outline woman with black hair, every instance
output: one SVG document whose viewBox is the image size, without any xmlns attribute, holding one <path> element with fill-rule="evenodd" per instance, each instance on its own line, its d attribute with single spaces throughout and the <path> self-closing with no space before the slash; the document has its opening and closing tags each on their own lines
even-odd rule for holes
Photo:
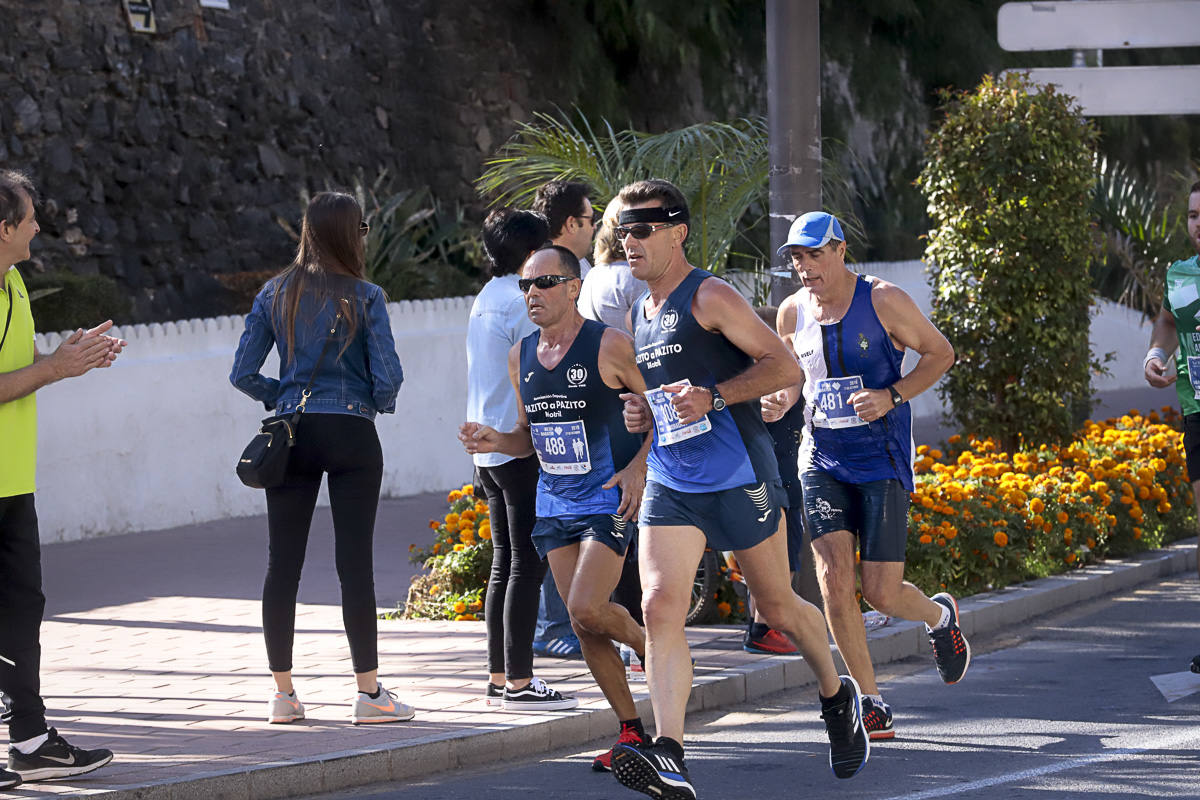
<svg viewBox="0 0 1200 800">
<path fill-rule="evenodd" d="M 255 299 L 237 350 L 230 381 L 240 390 L 281 415 L 303 409 L 283 484 L 266 490 L 269 538 L 268 568 L 263 591 L 263 624 L 269 664 L 277 689 L 269 704 L 268 722 L 287 723 L 304 718 L 304 709 L 294 690 L 291 673 L 296 597 L 313 513 L 323 475 L 327 474 L 344 619 L 358 691 L 351 714 L 354 724 L 404 721 L 414 717 L 414 709 L 398 700 L 377 682 L 377 614 L 373 578 L 373 534 L 383 470 L 382 449 L 373 423 L 376 413 L 393 413 L 402 375 L 382 289 L 365 278 L 364 237 L 368 229 L 358 202 L 346 193 L 318 193 L 306 209 L 298 250 L 292 263 L 280 274 L 266 283 Z M 259 372 L 272 345 L 279 351 L 280 378 L 267 378 Z"/>
</svg>

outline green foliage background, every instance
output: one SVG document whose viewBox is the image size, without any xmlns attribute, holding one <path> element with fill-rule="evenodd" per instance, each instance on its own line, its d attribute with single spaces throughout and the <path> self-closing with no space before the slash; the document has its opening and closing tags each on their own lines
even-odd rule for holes
<svg viewBox="0 0 1200 800">
<path fill-rule="evenodd" d="M 1092 286 L 1088 267 L 1093 245 L 1089 228 L 1096 129 L 1077 115 L 1073 102 L 1050 87 L 1037 87 L 1021 74 L 1010 74 L 998 81 L 986 76 L 976 92 L 945 95 L 946 121 L 930 136 L 926 166 L 919 179 L 934 224 L 926 251 L 933 287 L 933 321 L 953 343 L 959 360 L 938 392 L 953 405 L 955 419 L 967 433 L 999 440 L 1010 453 L 1023 438 L 1034 444 L 1067 441 L 1089 408 L 1091 372 L 1100 366 L 1090 352 L 1088 332 Z"/>
</svg>

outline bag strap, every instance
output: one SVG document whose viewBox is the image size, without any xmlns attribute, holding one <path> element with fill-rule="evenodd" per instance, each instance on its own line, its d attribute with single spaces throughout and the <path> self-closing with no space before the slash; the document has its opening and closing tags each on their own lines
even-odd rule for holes
<svg viewBox="0 0 1200 800">
<path fill-rule="evenodd" d="M 5 341 L 9 330 L 14 304 L 12 296 L 12 290 L 7 287 L 7 272 L 5 278 L 5 284 L 4 291 L 8 300 L 8 308 L 3 333 L 0 337 L 0 350 L 2 350 Z"/>
<path fill-rule="evenodd" d="M 341 318 L 340 311 L 336 316 L 333 324 L 325 340 L 324 344 L 309 380 L 302 392 L 302 398 L 297 408 L 297 413 L 304 411 L 306 401 L 311 394 L 310 390 L 328 348 L 334 337 Z"/>
</svg>

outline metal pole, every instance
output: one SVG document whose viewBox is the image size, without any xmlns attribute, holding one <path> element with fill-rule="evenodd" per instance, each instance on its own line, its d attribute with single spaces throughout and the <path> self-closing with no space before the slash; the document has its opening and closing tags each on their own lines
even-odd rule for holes
<svg viewBox="0 0 1200 800">
<path fill-rule="evenodd" d="M 771 302 L 776 305 L 794 289 L 789 263 L 774 255 L 774 250 L 785 241 L 790 224 L 800 214 L 822 208 L 821 184 L 820 65 L 819 0 L 766 0 L 767 43 L 770 231 L 771 266 L 775 268 L 772 279 Z"/>
</svg>

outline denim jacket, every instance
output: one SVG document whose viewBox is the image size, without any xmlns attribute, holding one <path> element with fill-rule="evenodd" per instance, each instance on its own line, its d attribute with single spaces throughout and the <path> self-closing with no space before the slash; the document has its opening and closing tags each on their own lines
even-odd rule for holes
<svg viewBox="0 0 1200 800">
<path fill-rule="evenodd" d="M 353 414 L 373 419 L 376 413 L 393 413 L 403 374 L 396 351 L 382 289 L 371 283 L 342 276 L 329 276 L 329 288 L 338 296 L 355 299 L 359 324 L 353 342 L 338 356 L 346 341 L 346 322 L 342 321 L 321 362 L 305 406 L 305 412 Z M 256 296 L 235 356 L 230 381 L 237 388 L 279 415 L 296 410 L 336 316 L 335 303 L 319 304 L 312 296 L 302 297 L 295 324 L 295 358 L 288 362 L 285 337 L 272 321 L 272 303 L 280 282 L 273 278 Z M 273 344 L 280 355 L 280 376 L 277 381 L 259 372 Z"/>
</svg>

